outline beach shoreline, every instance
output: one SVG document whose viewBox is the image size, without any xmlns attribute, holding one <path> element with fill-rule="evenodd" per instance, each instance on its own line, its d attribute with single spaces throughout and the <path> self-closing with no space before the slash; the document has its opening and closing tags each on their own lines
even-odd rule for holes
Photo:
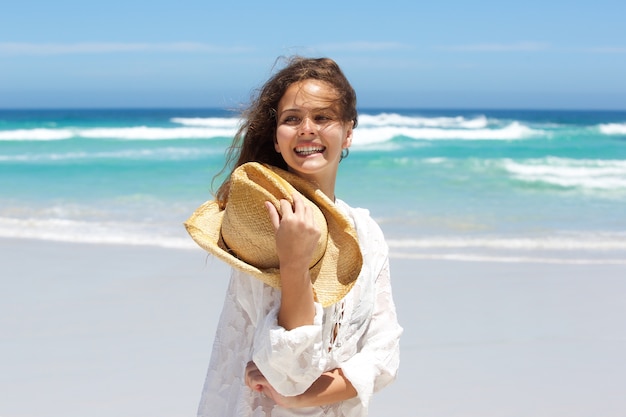
<svg viewBox="0 0 626 417">
<path fill-rule="evenodd" d="M 42 416 L 194 416 L 208 363 L 211 345 L 228 278 L 227 267 L 201 250 L 173 249 L 145 246 L 81 244 L 22 239 L 0 239 L 2 274 L 1 336 L 0 415 L 4 417 Z M 622 416 L 626 403 L 621 391 L 626 384 L 626 365 L 622 361 L 626 345 L 626 265 L 523 262 L 506 262 L 403 258 L 391 256 L 392 285 L 400 322 L 405 330 L 401 343 L 401 365 L 397 381 L 373 397 L 370 416 L 445 417 L 459 416 Z"/>
</svg>

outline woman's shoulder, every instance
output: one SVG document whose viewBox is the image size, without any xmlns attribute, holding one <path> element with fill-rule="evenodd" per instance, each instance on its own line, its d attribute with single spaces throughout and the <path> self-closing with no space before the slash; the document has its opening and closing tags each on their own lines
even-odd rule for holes
<svg viewBox="0 0 626 417">
<path fill-rule="evenodd" d="M 363 232 L 371 238 L 377 240 L 384 241 L 384 235 L 378 223 L 371 215 L 370 210 L 358 207 L 352 207 L 342 200 L 336 198 L 336 205 L 350 217 L 354 223 L 355 228 L 359 231 Z"/>
</svg>

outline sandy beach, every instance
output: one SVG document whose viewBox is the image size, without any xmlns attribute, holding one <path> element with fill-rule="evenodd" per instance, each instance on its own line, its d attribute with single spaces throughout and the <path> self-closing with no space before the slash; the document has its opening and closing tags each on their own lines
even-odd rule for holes
<svg viewBox="0 0 626 417">
<path fill-rule="evenodd" d="M 0 417 L 173 417 L 194 415 L 210 354 L 210 348 L 227 280 L 227 267 L 198 250 L 161 249 L 153 247 L 74 244 L 18 239 L 1 239 L 0 244 L 1 277 L 0 330 Z M 374 397 L 370 416 L 479 417 L 618 417 L 626 413 L 626 360 L 626 265 L 587 265 L 521 262 L 475 262 L 392 258 L 392 280 L 399 317 L 405 331 L 402 342 L 400 375 L 395 383 Z"/>
</svg>

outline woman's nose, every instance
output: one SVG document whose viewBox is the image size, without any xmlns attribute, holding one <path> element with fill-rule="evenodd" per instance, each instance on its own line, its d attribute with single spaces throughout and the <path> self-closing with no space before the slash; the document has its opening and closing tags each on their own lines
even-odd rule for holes
<svg viewBox="0 0 626 417">
<path fill-rule="evenodd" d="M 300 126 L 300 134 L 303 135 L 311 134 L 315 133 L 316 124 L 308 117 L 305 117 L 302 121 L 302 122 Z"/>
</svg>

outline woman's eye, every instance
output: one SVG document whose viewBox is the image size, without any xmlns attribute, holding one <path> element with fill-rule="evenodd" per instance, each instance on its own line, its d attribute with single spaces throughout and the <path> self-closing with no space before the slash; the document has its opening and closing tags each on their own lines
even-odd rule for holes
<svg viewBox="0 0 626 417">
<path fill-rule="evenodd" d="M 288 124 L 296 124 L 300 123 L 300 118 L 296 116 L 287 116 L 283 118 L 283 123 Z"/>
<path fill-rule="evenodd" d="M 308 118 L 315 123 L 319 123 L 324 124 L 336 119 L 332 115 L 323 113 L 324 114 L 304 115 L 306 116 L 298 115 L 287 115 L 281 118 L 281 124 L 284 124 L 293 126 L 297 126 L 303 122 L 304 118 Z"/>
<path fill-rule="evenodd" d="M 332 116 L 324 114 L 320 114 L 322 115 L 317 115 L 315 118 L 316 121 L 323 122 L 327 122 L 333 120 Z"/>
</svg>

